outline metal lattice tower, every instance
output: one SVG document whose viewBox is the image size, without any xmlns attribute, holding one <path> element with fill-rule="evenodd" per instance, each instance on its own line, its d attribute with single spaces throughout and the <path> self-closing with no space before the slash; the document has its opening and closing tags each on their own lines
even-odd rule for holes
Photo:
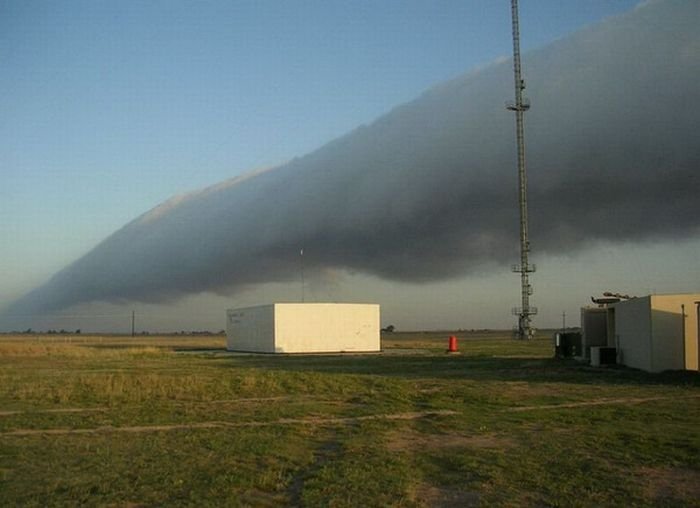
<svg viewBox="0 0 700 508">
<path fill-rule="evenodd" d="M 507 108 L 515 112 L 516 116 L 517 159 L 518 163 L 520 228 L 520 265 L 513 265 L 513 271 L 521 274 L 521 307 L 513 309 L 513 313 L 518 316 L 517 334 L 519 339 L 530 339 L 535 334 L 530 317 L 537 313 L 537 309 L 530 306 L 529 298 L 532 293 L 532 288 L 529 282 L 529 274 L 535 271 L 535 265 L 530 265 L 528 259 L 530 248 L 528 236 L 527 185 L 524 138 L 524 112 L 530 108 L 530 101 L 523 96 L 525 83 L 521 76 L 520 43 L 518 12 L 518 0 L 511 0 L 513 48 L 513 61 L 515 92 L 515 101 L 507 103 Z"/>
</svg>

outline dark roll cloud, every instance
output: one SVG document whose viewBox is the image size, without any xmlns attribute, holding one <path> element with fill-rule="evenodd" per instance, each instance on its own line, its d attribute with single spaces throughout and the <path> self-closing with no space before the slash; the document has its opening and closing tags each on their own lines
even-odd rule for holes
<svg viewBox="0 0 700 508">
<path fill-rule="evenodd" d="M 166 202 L 115 232 L 97 247 L 12 306 L 12 312 L 48 311 L 87 301 L 163 301 L 202 291 L 233 292 L 251 284 L 297 278 L 302 246 L 305 269 L 346 268 L 397 280 L 429 281 L 472 272 L 488 262 L 505 263 L 517 260 L 517 183 L 514 150 L 514 119 L 503 103 L 513 95 L 511 62 L 503 61 L 438 86 L 413 101 L 303 157 L 273 169 L 248 175 Z M 534 253 L 561 254 L 584 248 L 599 240 L 616 241 L 663 240 L 692 237 L 700 232 L 700 144 L 697 137 L 700 130 L 700 3 L 695 0 L 655 1 L 526 55 L 523 68 L 533 106 L 526 116 L 527 152 L 530 181 L 531 238 Z"/>
</svg>

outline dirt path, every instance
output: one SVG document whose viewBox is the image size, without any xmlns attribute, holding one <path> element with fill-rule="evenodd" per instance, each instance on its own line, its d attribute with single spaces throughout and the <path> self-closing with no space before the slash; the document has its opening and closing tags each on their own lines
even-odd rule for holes
<svg viewBox="0 0 700 508">
<path fill-rule="evenodd" d="M 286 418 L 270 421 L 254 421 L 238 422 L 214 421 L 164 425 L 134 426 L 124 426 L 120 427 L 104 426 L 95 428 L 75 429 L 58 428 L 54 429 L 18 429 L 1 433 L 0 436 L 65 435 L 106 433 L 115 432 L 138 433 L 178 430 L 254 427 L 281 425 L 338 425 L 370 420 L 411 420 L 434 416 L 448 416 L 458 413 L 448 410 L 438 410 L 434 411 L 412 412 L 360 416 L 354 417 L 338 417 L 324 418 L 320 417 L 308 418 Z"/>
<path fill-rule="evenodd" d="M 569 403 L 545 405 L 519 406 L 506 409 L 504 411 L 509 412 L 532 411 L 530 410 L 551 409 L 576 408 L 580 407 L 622 404 L 635 404 L 656 401 L 676 399 L 685 399 L 700 398 L 700 394 L 696 395 L 690 395 L 674 397 L 675 396 L 662 396 L 642 398 L 623 398 L 601 399 Z"/>
</svg>

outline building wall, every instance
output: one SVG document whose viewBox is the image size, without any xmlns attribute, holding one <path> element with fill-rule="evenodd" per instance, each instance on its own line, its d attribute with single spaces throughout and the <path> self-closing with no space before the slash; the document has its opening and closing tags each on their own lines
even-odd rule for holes
<svg viewBox="0 0 700 508">
<path fill-rule="evenodd" d="M 380 350 L 380 314 L 379 305 L 371 304 L 300 304 L 275 304 L 275 352 L 367 352 Z"/>
<path fill-rule="evenodd" d="M 606 307 L 607 342 L 606 347 L 613 347 L 617 348 L 617 342 L 615 328 L 615 309 L 614 304 L 610 306 Z"/>
<path fill-rule="evenodd" d="M 651 295 L 653 358 L 652 370 L 659 371 L 672 369 L 677 370 L 681 369 L 698 370 L 698 327 L 695 301 L 700 301 L 700 293 L 694 294 L 666 295 Z"/>
<path fill-rule="evenodd" d="M 614 305 L 615 327 L 614 325 L 616 347 L 618 348 L 618 362 L 631 367 L 649 371 L 652 370 L 652 353 L 650 296 L 623 301 Z"/>
<path fill-rule="evenodd" d="M 595 307 L 583 307 L 581 311 L 582 345 L 582 356 L 590 357 L 590 346 L 606 346 L 608 342 L 607 312 L 605 308 Z"/>
<path fill-rule="evenodd" d="M 274 353 L 274 304 L 254 307 L 227 310 L 227 349 L 231 351 L 241 351 L 267 353 Z"/>
</svg>

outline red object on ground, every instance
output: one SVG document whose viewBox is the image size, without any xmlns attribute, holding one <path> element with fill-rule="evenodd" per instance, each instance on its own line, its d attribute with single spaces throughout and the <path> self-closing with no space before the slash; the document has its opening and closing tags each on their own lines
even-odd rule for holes
<svg viewBox="0 0 700 508">
<path fill-rule="evenodd" d="M 448 352 L 457 352 L 457 339 L 454 335 L 449 337 L 448 348 Z"/>
</svg>

